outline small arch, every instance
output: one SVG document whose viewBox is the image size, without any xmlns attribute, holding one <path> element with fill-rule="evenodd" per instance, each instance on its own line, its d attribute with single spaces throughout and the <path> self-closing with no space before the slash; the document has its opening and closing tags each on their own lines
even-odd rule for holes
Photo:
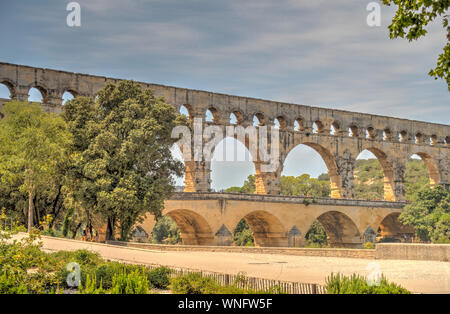
<svg viewBox="0 0 450 314">
<path fill-rule="evenodd" d="M 408 135 L 407 131 L 406 131 L 402 130 L 404 131 L 399 132 L 399 142 L 406 143 L 408 140 Z"/>
<path fill-rule="evenodd" d="M 14 86 L 10 83 L 6 81 L 1 81 L 0 84 L 0 98 L 8 99 L 12 99 L 14 96 L 15 95 Z"/>
<path fill-rule="evenodd" d="M 339 122 L 335 121 L 331 124 L 330 133 L 332 135 L 338 135 L 338 132 L 339 134 L 341 128 Z"/>
<path fill-rule="evenodd" d="M 189 119 L 191 119 L 193 116 L 192 112 L 193 114 L 192 108 L 188 105 L 181 105 L 179 110 L 180 114 L 184 115 Z"/>
<path fill-rule="evenodd" d="M 255 246 L 266 247 L 287 247 L 288 243 L 286 234 L 286 230 L 278 218 L 271 214 L 265 211 L 253 211 L 243 217 L 252 230 L 252 234 L 255 242 Z"/>
<path fill-rule="evenodd" d="M 349 136 L 352 137 L 358 137 L 359 135 L 359 130 L 357 126 L 355 125 L 351 125 L 349 128 L 348 133 L 349 131 Z"/>
<path fill-rule="evenodd" d="M 36 102 L 43 103 L 45 102 L 46 94 L 46 90 L 41 87 L 37 86 L 30 88 L 29 93 L 28 101 L 31 102 Z"/>
<path fill-rule="evenodd" d="M 294 130 L 300 132 L 304 130 L 305 126 L 305 122 L 303 118 L 297 118 L 296 120 L 295 118 L 294 125 Z"/>
<path fill-rule="evenodd" d="M 180 235 L 182 239 L 182 243 L 185 245 L 212 245 L 214 240 L 214 236 L 212 232 L 211 228 L 205 218 L 194 212 L 190 210 L 182 209 L 177 209 L 166 213 L 176 224 L 180 231 Z"/>
<path fill-rule="evenodd" d="M 64 92 L 62 96 L 62 105 L 65 105 L 66 102 L 71 100 L 75 98 L 77 96 L 75 92 L 68 90 L 64 91 Z"/>
<path fill-rule="evenodd" d="M 261 113 L 256 113 L 253 117 L 253 125 L 256 126 L 262 126 L 266 123 L 264 115 Z"/>
<path fill-rule="evenodd" d="M 423 134 L 419 132 L 420 133 L 416 133 L 415 137 L 414 141 L 415 139 L 415 144 L 422 144 L 423 142 Z"/>
<path fill-rule="evenodd" d="M 445 139 L 445 143 L 446 145 L 450 145 L 450 136 L 446 136 Z"/>
<path fill-rule="evenodd" d="M 313 133 L 320 134 L 324 132 L 324 128 L 323 124 L 320 120 L 316 120 L 313 124 Z"/>
<path fill-rule="evenodd" d="M 335 211 L 329 211 L 320 215 L 317 219 L 324 228 L 327 234 L 327 240 L 328 244 L 332 247 L 336 247 L 361 248 L 361 235 L 358 228 L 354 222 L 348 216 L 341 212 Z"/>
<path fill-rule="evenodd" d="M 283 116 L 279 116 L 274 120 L 275 128 L 281 129 L 279 130 L 283 131 L 286 130 L 287 124 L 286 120 Z"/>
<path fill-rule="evenodd" d="M 438 141 L 438 137 L 434 134 L 430 136 L 430 145 L 435 146 L 433 145 L 437 145 Z"/>
<path fill-rule="evenodd" d="M 372 127 L 368 127 L 366 130 L 366 138 L 372 140 L 370 139 L 375 139 L 376 137 L 376 130 Z"/>
<path fill-rule="evenodd" d="M 239 111 L 234 111 L 230 113 L 230 124 L 237 125 L 241 124 L 242 123 L 244 119 L 244 115 Z"/>
<path fill-rule="evenodd" d="M 383 130 L 383 140 L 386 141 L 390 141 L 392 137 L 392 133 L 390 129 L 388 128 L 387 128 Z"/>
<path fill-rule="evenodd" d="M 413 227 L 404 225 L 398 220 L 400 213 L 396 212 L 395 213 L 391 213 L 386 216 L 381 222 L 377 230 L 377 236 L 376 238 L 377 242 L 410 242 L 414 235 L 414 231 Z"/>
<path fill-rule="evenodd" d="M 205 121 L 208 122 L 213 123 L 217 123 L 218 119 L 218 112 L 215 108 L 211 107 L 207 109 L 205 113 Z"/>
</svg>

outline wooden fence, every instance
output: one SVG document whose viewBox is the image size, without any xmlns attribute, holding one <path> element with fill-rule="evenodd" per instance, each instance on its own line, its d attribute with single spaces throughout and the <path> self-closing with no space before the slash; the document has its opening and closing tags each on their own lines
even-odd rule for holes
<svg viewBox="0 0 450 314">
<path fill-rule="evenodd" d="M 326 294 L 326 290 L 324 286 L 316 284 L 312 284 L 295 282 L 291 282 L 245 276 L 245 274 L 235 274 L 237 275 L 205 271 L 182 268 L 174 268 L 168 267 L 172 270 L 171 277 L 175 277 L 192 273 L 198 273 L 205 277 L 212 279 L 221 285 L 235 285 L 239 288 L 246 289 L 250 289 L 272 293 L 301 294 Z M 149 268 L 156 268 L 162 266 L 152 265 Z"/>
</svg>

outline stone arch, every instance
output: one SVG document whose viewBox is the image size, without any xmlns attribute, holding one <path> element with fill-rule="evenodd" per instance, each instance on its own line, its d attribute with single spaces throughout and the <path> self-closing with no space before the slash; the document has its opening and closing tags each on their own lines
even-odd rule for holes
<svg viewBox="0 0 450 314">
<path fill-rule="evenodd" d="M 321 134 L 324 133 L 325 127 L 324 129 L 324 124 L 319 120 L 315 120 L 313 123 L 313 133 Z"/>
<path fill-rule="evenodd" d="M 383 134 L 382 139 L 385 141 L 390 141 L 392 138 L 392 132 L 389 128 L 385 128 L 383 131 Z"/>
<path fill-rule="evenodd" d="M 410 226 L 406 226 L 401 223 L 398 218 L 399 218 L 400 212 L 396 212 L 388 214 L 384 217 L 377 228 L 377 242 L 408 242 L 413 237 L 414 233 L 414 229 Z"/>
<path fill-rule="evenodd" d="M 399 132 L 399 142 L 404 143 L 408 142 L 408 132 L 404 130 L 403 130 Z"/>
<path fill-rule="evenodd" d="M 10 94 L 9 97 L 11 99 L 15 98 L 16 94 L 14 84 L 10 81 L 6 79 L 1 79 L 0 82 L 0 84 L 2 84 L 8 88 Z"/>
<path fill-rule="evenodd" d="M 288 240 L 285 228 L 278 218 L 271 214 L 265 211 L 259 210 L 251 212 L 240 218 L 237 220 L 245 219 L 252 231 L 253 237 L 255 241 L 255 246 L 266 247 L 288 247 Z"/>
<path fill-rule="evenodd" d="M 279 124 L 279 129 L 282 131 L 286 130 L 287 126 L 287 121 L 285 117 L 283 116 L 279 116 L 274 120 L 277 120 Z"/>
<path fill-rule="evenodd" d="M 348 135 L 351 137 L 358 137 L 359 135 L 359 130 L 358 126 L 354 125 L 356 124 L 352 124 L 349 126 L 348 133 L 349 131 Z"/>
<path fill-rule="evenodd" d="M 395 190 L 394 170 L 392 162 L 390 162 L 388 157 L 386 153 L 380 149 L 375 147 L 364 147 L 364 149 L 372 153 L 376 157 L 380 164 L 383 172 L 384 177 L 383 186 L 384 184 L 383 192 L 385 201 L 396 201 Z"/>
<path fill-rule="evenodd" d="M 371 140 L 376 138 L 377 136 L 376 132 L 377 133 L 375 128 L 371 126 L 369 126 L 368 128 L 367 126 L 366 133 L 366 137 L 367 139 L 371 139 Z"/>
<path fill-rule="evenodd" d="M 28 93 L 30 93 L 31 89 L 35 88 L 36 89 L 39 91 L 42 97 L 42 103 L 46 103 L 47 102 L 47 98 L 48 94 L 47 89 L 43 87 L 40 85 L 33 85 L 29 87 Z"/>
<path fill-rule="evenodd" d="M 339 122 L 335 120 L 335 121 L 332 122 L 330 129 L 330 134 L 335 135 L 337 136 L 341 131 L 341 126 L 340 122 Z"/>
<path fill-rule="evenodd" d="M 181 112 L 182 108 L 185 108 L 187 112 L 187 115 L 188 119 L 192 119 L 194 116 L 194 110 L 192 106 L 188 104 L 181 104 L 183 105 L 179 105 L 177 109 L 178 109 L 178 112 Z"/>
<path fill-rule="evenodd" d="M 210 226 L 204 217 L 190 210 L 184 209 L 176 209 L 178 210 L 173 210 L 166 213 L 165 214 L 175 221 L 176 224 L 180 231 L 180 235 L 182 239 L 182 243 L 185 245 L 213 245 L 214 241 L 214 235 Z"/>
<path fill-rule="evenodd" d="M 338 211 L 329 211 L 322 214 L 316 218 L 324 228 L 327 234 L 328 239 L 327 240 L 331 247 L 336 247 L 361 248 L 361 241 L 362 241 L 360 232 L 357 226 L 353 221 L 353 220 L 343 213 Z"/>
<path fill-rule="evenodd" d="M 239 109 L 235 109 L 231 111 L 229 117 L 230 115 L 230 124 L 234 124 L 239 125 L 243 123 L 245 119 L 245 117 L 243 113 Z M 233 114 L 236 120 L 236 123 L 231 123 L 232 117 Z"/>
<path fill-rule="evenodd" d="M 425 152 L 415 152 L 415 154 L 419 156 L 425 164 L 427 168 L 430 181 L 430 187 L 432 188 L 440 184 L 441 180 L 441 178 L 439 170 L 437 163 L 433 157 L 429 154 Z M 410 157 L 414 155 L 413 153 Z"/>
<path fill-rule="evenodd" d="M 64 105 L 66 101 L 70 100 L 68 99 L 73 99 L 77 97 L 78 97 L 78 93 L 73 90 L 69 89 L 64 89 L 64 92 L 62 94 L 62 103 L 60 104 Z M 67 96 L 71 95 L 71 97 L 69 97 Z M 67 95 L 68 93 L 69 95 Z"/>
<path fill-rule="evenodd" d="M 339 174 L 337 164 L 335 158 L 331 152 L 326 148 L 317 143 L 309 142 L 303 142 L 293 147 L 287 152 L 286 156 L 283 161 L 283 165 L 290 152 L 294 149 L 300 145 L 305 145 L 310 147 L 314 149 L 321 157 L 325 164 L 327 168 L 330 181 L 330 190 L 331 188 L 330 197 L 333 198 L 342 198 L 342 193 L 341 178 Z"/>
<path fill-rule="evenodd" d="M 209 106 L 211 107 L 208 107 L 205 113 L 205 122 L 206 120 L 206 116 L 209 110 L 210 114 L 211 112 L 212 117 L 212 121 L 206 121 L 208 122 L 217 123 L 215 124 L 219 123 L 219 112 L 215 107 Z"/>
<path fill-rule="evenodd" d="M 300 132 L 305 130 L 306 126 L 306 122 L 304 118 L 303 117 L 299 117 L 294 120 L 294 131 L 296 131 Z"/>
<path fill-rule="evenodd" d="M 260 112 L 258 112 L 253 115 L 253 120 L 256 116 L 257 121 L 258 119 L 258 124 L 255 126 L 262 126 L 266 124 L 267 123 L 266 118 L 264 114 Z"/>
</svg>

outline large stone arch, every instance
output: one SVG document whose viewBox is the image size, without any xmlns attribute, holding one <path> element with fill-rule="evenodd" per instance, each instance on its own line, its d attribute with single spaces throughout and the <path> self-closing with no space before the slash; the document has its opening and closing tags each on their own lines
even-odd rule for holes
<svg viewBox="0 0 450 314">
<path fill-rule="evenodd" d="M 414 228 L 410 226 L 406 226 L 402 224 L 399 220 L 400 212 L 395 212 L 387 215 L 382 219 L 376 231 L 378 240 L 389 239 L 387 240 L 395 241 L 393 240 L 405 242 L 410 240 L 414 234 Z"/>
<path fill-rule="evenodd" d="M 245 219 L 252 231 L 256 246 L 265 247 L 288 247 L 288 239 L 286 233 L 286 229 L 278 218 L 272 214 L 266 211 L 258 210 L 256 211 L 252 211 L 248 213 L 243 217 L 237 220 Z"/>
<path fill-rule="evenodd" d="M 362 243 L 360 231 L 354 221 L 350 217 L 343 213 L 338 211 L 328 211 L 323 213 L 316 218 L 323 226 L 327 234 L 328 242 L 331 247 L 337 247 L 360 248 Z"/>
<path fill-rule="evenodd" d="M 163 213 L 173 219 L 180 231 L 180 235 L 182 239 L 182 243 L 185 245 L 214 245 L 214 235 L 210 226 L 206 219 L 197 213 L 191 210 L 185 209 L 177 209 Z"/>
<path fill-rule="evenodd" d="M 417 151 L 413 153 L 417 155 L 418 155 L 422 160 L 425 164 L 427 168 L 430 182 L 430 187 L 432 188 L 440 184 L 441 182 L 441 177 L 438 165 L 434 157 L 430 154 L 426 152 L 421 151 Z M 413 154 L 409 156 L 410 158 Z"/>
<path fill-rule="evenodd" d="M 330 197 L 333 198 L 342 198 L 343 192 L 342 194 L 342 189 L 341 178 L 338 169 L 335 157 L 333 155 L 330 150 L 321 145 L 317 143 L 311 142 L 302 142 L 292 147 L 286 154 L 282 161 L 282 166 L 289 155 L 294 149 L 300 145 L 305 145 L 314 149 L 321 157 L 324 162 L 325 162 L 330 180 L 330 190 L 331 188 Z"/>
<path fill-rule="evenodd" d="M 392 163 L 389 159 L 387 154 L 382 150 L 373 146 L 363 147 L 360 153 L 365 150 L 369 151 L 376 157 L 380 164 L 383 172 L 384 178 L 384 200 L 389 201 L 396 201 L 395 188 L 394 168 Z"/>
</svg>

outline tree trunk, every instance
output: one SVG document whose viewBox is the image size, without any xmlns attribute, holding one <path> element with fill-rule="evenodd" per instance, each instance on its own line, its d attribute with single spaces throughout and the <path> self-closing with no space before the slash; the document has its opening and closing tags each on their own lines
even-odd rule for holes
<svg viewBox="0 0 450 314">
<path fill-rule="evenodd" d="M 29 195 L 28 214 L 28 233 L 31 233 L 33 225 L 33 215 L 34 209 L 33 210 L 34 204 L 33 202 L 34 190 L 31 186 L 29 189 Z"/>
<path fill-rule="evenodd" d="M 113 217 L 108 217 L 107 224 L 106 236 L 106 240 L 114 240 L 114 234 L 115 222 Z"/>
</svg>

